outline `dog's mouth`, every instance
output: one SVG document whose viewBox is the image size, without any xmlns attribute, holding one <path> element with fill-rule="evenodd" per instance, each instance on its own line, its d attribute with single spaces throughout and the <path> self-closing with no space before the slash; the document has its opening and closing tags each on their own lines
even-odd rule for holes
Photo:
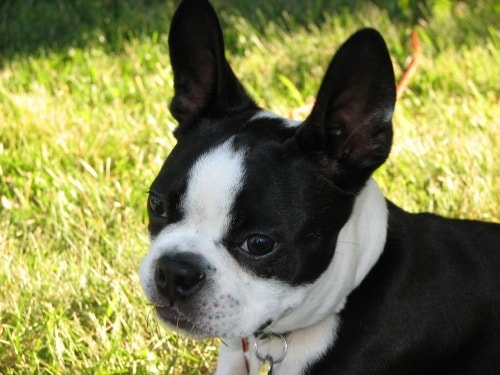
<svg viewBox="0 0 500 375">
<path fill-rule="evenodd" d="M 156 311 L 159 318 L 171 326 L 175 327 L 182 330 L 189 332 L 195 330 L 195 324 L 179 312 L 177 308 L 169 306 L 156 306 Z"/>
</svg>

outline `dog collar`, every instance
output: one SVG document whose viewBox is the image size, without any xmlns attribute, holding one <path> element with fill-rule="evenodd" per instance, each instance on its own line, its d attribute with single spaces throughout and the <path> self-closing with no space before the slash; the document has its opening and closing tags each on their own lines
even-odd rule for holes
<svg viewBox="0 0 500 375">
<path fill-rule="evenodd" d="M 255 336 L 255 341 L 253 347 L 255 355 L 262 364 L 258 374 L 271 374 L 274 365 L 282 362 L 286 357 L 288 350 L 288 343 L 285 335 L 273 333 L 260 333 Z M 276 354 L 265 353 L 260 346 L 262 342 L 274 339 L 280 340 L 282 343 L 282 351 Z M 246 354 L 249 350 L 249 345 L 248 338 L 241 338 L 242 348 L 246 370 L 248 375 L 250 370 L 249 362 Z"/>
</svg>

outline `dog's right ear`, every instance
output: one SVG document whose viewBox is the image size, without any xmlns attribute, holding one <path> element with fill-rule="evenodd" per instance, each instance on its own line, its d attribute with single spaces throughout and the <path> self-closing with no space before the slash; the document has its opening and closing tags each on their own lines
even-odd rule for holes
<svg viewBox="0 0 500 375">
<path fill-rule="evenodd" d="M 176 137 L 185 133 L 203 118 L 215 118 L 256 106 L 234 74 L 225 57 L 222 30 L 215 12 L 207 0 L 183 0 L 173 16 L 169 34 L 169 41 L 170 57 L 174 75 L 174 96 L 170 106 L 172 114 L 179 122 L 179 126 L 175 133 Z"/>
</svg>

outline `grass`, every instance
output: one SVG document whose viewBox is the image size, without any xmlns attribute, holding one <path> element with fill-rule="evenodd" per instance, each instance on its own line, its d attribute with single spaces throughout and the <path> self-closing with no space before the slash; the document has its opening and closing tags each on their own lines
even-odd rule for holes
<svg viewBox="0 0 500 375">
<path fill-rule="evenodd" d="M 147 250 L 145 199 L 149 184 L 174 143 L 170 131 L 176 126 L 167 108 L 173 87 L 165 36 L 174 7 L 173 2 L 92 0 L 40 2 L 6 0 L 0 6 L 0 374 L 60 374 L 65 373 L 96 374 L 207 374 L 214 368 L 217 341 L 196 343 L 157 327 L 138 283 L 138 263 Z M 283 114 L 313 97 L 329 59 L 338 45 L 356 28 L 372 25 L 381 30 L 387 40 L 399 78 L 410 50 L 409 32 L 416 24 L 422 43 L 422 62 L 406 93 L 396 106 L 394 147 L 389 162 L 375 174 L 387 196 L 410 211 L 427 210 L 454 217 L 500 221 L 500 174 L 498 156 L 500 137 L 500 109 L 498 90 L 500 86 L 498 8 L 493 1 L 465 2 L 440 1 L 427 6 L 409 1 L 367 3 L 342 1 L 285 2 L 213 0 L 221 14 L 233 67 L 260 104 Z"/>
</svg>

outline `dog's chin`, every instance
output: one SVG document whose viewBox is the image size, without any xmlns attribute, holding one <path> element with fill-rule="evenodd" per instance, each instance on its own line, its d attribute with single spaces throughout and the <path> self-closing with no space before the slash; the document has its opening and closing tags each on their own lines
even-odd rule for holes
<svg viewBox="0 0 500 375">
<path fill-rule="evenodd" d="M 168 327 L 172 329 L 183 333 L 189 336 L 197 338 L 207 338 L 212 336 L 209 333 L 205 332 L 199 328 L 196 324 L 179 312 L 176 307 L 164 306 L 156 306 L 156 313 L 160 321 Z"/>
</svg>

